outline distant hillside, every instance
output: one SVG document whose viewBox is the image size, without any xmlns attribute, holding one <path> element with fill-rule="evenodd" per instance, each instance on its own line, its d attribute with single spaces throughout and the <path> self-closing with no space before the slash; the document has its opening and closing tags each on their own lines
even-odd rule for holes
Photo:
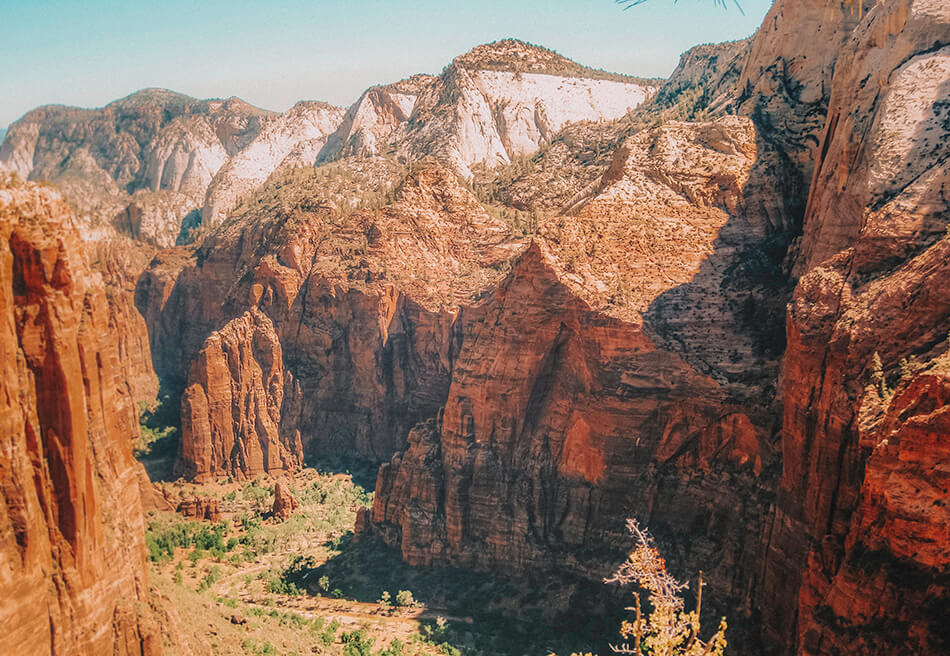
<svg viewBox="0 0 950 656">
<path fill-rule="evenodd" d="M 456 64 L 468 69 L 485 70 L 516 71 L 526 73 L 536 73 L 568 77 L 609 80 L 613 81 L 651 85 L 658 85 L 663 82 L 662 78 L 643 78 L 610 72 L 585 66 L 571 60 L 550 49 L 516 39 L 506 39 L 478 46 L 453 60 Z"/>
</svg>

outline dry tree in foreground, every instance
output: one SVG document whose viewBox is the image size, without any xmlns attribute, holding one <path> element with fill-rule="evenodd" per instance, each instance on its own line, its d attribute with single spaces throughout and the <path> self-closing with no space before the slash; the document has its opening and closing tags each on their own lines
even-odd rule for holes
<svg viewBox="0 0 950 656">
<path fill-rule="evenodd" d="M 689 587 L 689 583 L 681 583 L 668 572 L 665 563 L 648 531 L 640 526 L 635 519 L 627 519 L 627 527 L 636 540 L 635 548 L 623 565 L 605 582 L 623 585 L 635 584 L 646 591 L 652 611 L 645 616 L 641 607 L 640 590 L 634 591 L 635 606 L 626 609 L 635 612 L 635 621 L 624 621 L 620 629 L 623 643 L 610 646 L 615 653 L 656 656 L 723 656 L 726 646 L 726 621 L 723 617 L 716 632 L 705 641 L 700 636 L 700 615 L 703 587 L 702 572 L 699 576 L 696 609 L 691 612 L 686 612 L 680 592 Z"/>
</svg>

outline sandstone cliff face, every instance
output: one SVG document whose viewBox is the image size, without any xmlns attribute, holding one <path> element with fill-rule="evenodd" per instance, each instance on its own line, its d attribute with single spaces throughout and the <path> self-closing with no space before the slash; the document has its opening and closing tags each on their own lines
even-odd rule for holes
<svg viewBox="0 0 950 656">
<path fill-rule="evenodd" d="M 830 654 L 846 648 L 866 653 L 936 653 L 946 650 L 947 564 L 944 507 L 947 491 L 944 374 L 939 363 L 946 346 L 950 315 L 948 292 L 947 184 L 948 92 L 950 85 L 950 11 L 943 2 L 894 0 L 877 4 L 855 31 L 835 66 L 826 131 L 816 162 L 797 267 L 803 274 L 788 314 L 788 349 L 783 370 L 783 471 L 763 584 L 764 606 L 767 626 L 779 632 L 778 639 L 808 654 Z M 882 358 L 885 390 L 874 381 L 873 354 Z M 912 359 L 899 373 L 899 360 Z"/>
<path fill-rule="evenodd" d="M 722 73 L 703 80 L 694 61 L 718 56 L 713 48 L 685 59 L 667 96 L 674 112 L 700 86 L 704 102 L 689 106 L 688 118 L 736 111 L 741 115 L 643 129 L 636 117 L 601 127 L 578 124 L 562 132 L 541 163 L 587 159 L 586 136 L 598 133 L 592 169 L 550 195 L 512 192 L 511 205 L 571 210 L 544 222 L 529 245 L 515 228 L 489 216 L 444 167 L 415 167 L 384 203 L 354 210 L 317 193 L 329 181 L 292 182 L 299 195 L 283 196 L 276 178 L 258 197 L 260 210 L 242 207 L 197 249 L 160 254 L 138 285 L 137 302 L 149 325 L 157 367 L 184 388 L 181 470 L 196 478 L 291 469 L 312 453 L 349 450 L 382 462 L 373 512 L 360 518 L 360 530 L 376 530 L 415 564 L 454 564 L 514 573 L 553 566 L 598 577 L 611 568 L 624 545 L 623 519 L 632 515 L 652 527 L 677 574 L 705 571 L 713 601 L 737 623 L 761 621 L 764 645 L 782 653 L 939 653 L 946 651 L 947 337 L 950 321 L 947 279 L 947 9 L 937 0 L 886 0 L 863 16 L 817 1 L 775 3 L 734 85 L 744 45 L 723 51 Z M 462 173 L 530 151 L 549 138 L 545 88 L 567 65 L 551 53 L 510 42 L 462 57 L 420 92 L 407 121 L 379 109 L 393 98 L 365 96 L 333 147 L 368 155 L 377 136 L 408 154 L 430 154 Z M 525 60 L 512 71 L 509 49 Z M 366 186 L 361 172 L 345 184 Z M 884 370 L 871 371 L 876 352 Z"/>
<path fill-rule="evenodd" d="M 227 473 L 238 477 L 295 467 L 309 453 L 353 451 L 379 462 L 402 447 L 411 425 L 435 413 L 445 400 L 456 305 L 503 275 L 503 266 L 513 252 L 505 246 L 509 227 L 487 215 L 451 172 L 433 164 L 417 167 L 398 188 L 394 204 L 382 210 L 343 214 L 317 205 L 307 191 L 275 216 L 256 209 L 236 218 L 207 239 L 195 256 L 169 253 L 165 264 L 157 260 L 138 285 L 137 303 L 149 323 L 157 369 L 171 381 L 188 379 L 183 404 L 181 471 L 196 478 Z"/>
<path fill-rule="evenodd" d="M 410 432 L 408 449 L 381 467 L 370 525 L 414 563 L 464 566 L 518 573 L 556 567 L 595 577 L 608 573 L 625 544 L 623 521 L 628 515 L 644 519 L 664 543 L 669 558 L 685 571 L 705 570 L 716 598 L 739 623 L 750 613 L 761 544 L 757 532 L 766 525 L 774 476 L 774 415 L 768 411 L 781 350 L 757 333 L 741 308 L 777 291 L 754 280 L 739 280 L 731 271 L 750 270 L 764 256 L 756 247 L 771 234 L 747 191 L 757 155 L 754 126 L 748 119 L 729 117 L 704 124 L 673 123 L 632 137 L 618 153 L 599 190 L 575 216 L 549 221 L 501 284 L 480 304 L 463 306 L 457 321 L 458 339 L 445 406 L 437 416 Z M 742 370 L 742 360 L 758 363 L 754 373 Z"/>
<path fill-rule="evenodd" d="M 0 190 L 0 313 L 0 343 L 3 393 L 0 405 L 0 500 L 0 561 L 0 623 L 5 651 L 27 654 L 161 654 L 160 633 L 148 614 L 143 531 L 138 482 L 140 467 L 132 458 L 131 443 L 138 430 L 133 400 L 123 375 L 101 279 L 85 263 L 75 222 L 63 199 L 48 189 L 28 185 Z"/>
<path fill-rule="evenodd" d="M 209 182 L 202 212 L 202 223 L 211 226 L 220 223 L 234 207 L 239 198 L 260 185 L 280 166 L 311 165 L 315 162 L 329 135 L 336 130 L 343 118 L 343 110 L 324 103 L 312 102 L 300 102 L 276 119 L 265 124 L 253 140 L 243 149 L 224 164 Z"/>
</svg>

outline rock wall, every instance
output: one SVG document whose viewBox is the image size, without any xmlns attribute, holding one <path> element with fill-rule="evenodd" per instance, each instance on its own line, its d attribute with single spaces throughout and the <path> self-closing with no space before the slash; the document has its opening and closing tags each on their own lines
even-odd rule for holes
<svg viewBox="0 0 950 656">
<path fill-rule="evenodd" d="M 445 401 L 456 313 L 444 306 L 474 278 L 502 275 L 492 268 L 509 257 L 508 251 L 492 252 L 505 226 L 485 213 L 449 170 L 427 164 L 400 186 L 396 203 L 385 211 L 341 216 L 324 208 L 277 216 L 245 216 L 210 236 L 194 256 L 172 251 L 157 259 L 138 284 L 137 303 L 149 325 L 156 368 L 165 379 L 184 388 L 180 472 L 198 478 L 226 474 L 239 477 L 296 467 L 310 454 L 353 453 L 380 462 L 404 446 L 410 427 L 435 413 Z M 354 264 L 353 248 L 362 249 L 362 263 Z M 339 242 L 325 238 L 332 222 Z"/>
<path fill-rule="evenodd" d="M 783 370 L 783 470 L 765 567 L 762 594 L 765 623 L 779 644 L 795 645 L 802 654 L 834 654 L 845 648 L 863 653 L 937 653 L 946 650 L 947 564 L 943 502 L 949 489 L 945 474 L 948 434 L 941 419 L 944 412 L 942 354 L 946 352 L 950 315 L 947 290 L 948 266 L 947 140 L 950 85 L 950 10 L 941 2 L 894 0 L 877 4 L 856 29 L 838 59 L 831 88 L 827 125 L 818 152 L 796 268 L 803 273 L 787 318 L 788 347 Z M 875 353 L 882 363 L 882 371 L 874 372 Z"/>
<path fill-rule="evenodd" d="M 89 271 L 74 220 L 63 199 L 48 189 L 27 185 L 0 189 L 0 382 L 0 501 L 0 624 L 5 652 L 22 654 L 149 655 L 162 653 L 160 631 L 149 613 L 144 541 L 138 479 L 141 466 L 132 459 L 132 438 L 138 431 L 135 409 L 110 322 L 110 311 L 100 276 Z"/>
</svg>

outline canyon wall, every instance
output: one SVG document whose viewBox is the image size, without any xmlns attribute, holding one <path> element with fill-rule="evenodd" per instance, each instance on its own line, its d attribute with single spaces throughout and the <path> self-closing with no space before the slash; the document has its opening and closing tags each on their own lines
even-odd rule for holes
<svg viewBox="0 0 950 656">
<path fill-rule="evenodd" d="M 153 358 L 161 375 L 183 390 L 180 472 L 197 479 L 293 469 L 311 455 L 358 454 L 381 463 L 373 510 L 360 518 L 360 530 L 375 531 L 417 565 L 456 565 L 516 574 L 552 568 L 598 579 L 616 565 L 626 545 L 623 520 L 630 515 L 651 527 L 677 576 L 705 571 L 711 607 L 731 617 L 737 650 L 788 653 L 937 653 L 946 650 L 947 338 L 950 321 L 947 292 L 947 9 L 937 0 L 886 0 L 852 14 L 844 3 L 775 2 L 733 84 L 745 43 L 724 51 L 722 90 L 710 99 L 709 114 L 738 113 L 693 123 L 670 121 L 619 137 L 597 176 L 571 193 L 570 213 L 545 218 L 530 238 L 508 217 L 488 213 L 450 170 L 525 153 L 548 136 L 540 113 L 525 120 L 489 108 L 500 76 L 552 77 L 547 51 L 513 45 L 530 62 L 492 64 L 500 45 L 458 59 L 439 79 L 425 81 L 412 101 L 367 94 L 328 141 L 330 159 L 347 149 L 369 156 L 377 139 L 400 141 L 404 153 L 436 154 L 443 164 L 413 165 L 380 208 L 341 209 L 312 192 L 283 196 L 277 181 L 263 186 L 255 207 L 242 207 L 196 248 L 161 252 L 137 284 L 136 303 L 149 325 Z M 666 95 L 680 97 L 693 87 L 688 79 Z"/>
<path fill-rule="evenodd" d="M 950 104 L 950 8 L 943 2 L 898 0 L 878 3 L 854 31 L 835 65 L 826 127 L 816 158 L 800 248 L 794 266 L 802 275 L 787 314 L 788 349 L 783 366 L 783 470 L 765 566 L 762 594 L 765 624 L 778 642 L 797 646 L 800 653 L 940 653 L 950 647 L 946 632 L 948 541 L 945 504 L 950 487 L 947 475 L 946 360 L 950 312 L 947 223 L 948 139 Z"/>
<path fill-rule="evenodd" d="M 27 654 L 132 655 L 161 654 L 160 628 L 150 614 L 145 568 L 144 534 L 138 482 L 141 467 L 132 457 L 132 440 L 139 430 L 130 384 L 126 378 L 101 277 L 86 265 L 75 218 L 60 196 L 47 188 L 27 184 L 0 189 L 0 313 L 0 364 L 3 368 L 0 407 L 0 558 L 0 622 L 6 652 Z"/>
<path fill-rule="evenodd" d="M 487 214 L 450 171 L 431 163 L 411 173 L 399 188 L 394 204 L 382 211 L 341 215 L 325 207 L 296 208 L 275 216 L 258 212 L 237 218 L 209 237 L 195 255 L 173 250 L 159 256 L 139 282 L 136 301 L 150 327 L 154 358 L 160 375 L 183 390 L 180 472 L 198 478 L 226 473 L 241 477 L 298 466 L 307 454 L 359 455 L 381 462 L 403 447 L 410 427 L 433 414 L 444 404 L 454 339 L 454 296 L 466 296 L 485 286 L 480 280 L 496 278 L 510 251 L 498 247 L 508 229 Z"/>
</svg>

